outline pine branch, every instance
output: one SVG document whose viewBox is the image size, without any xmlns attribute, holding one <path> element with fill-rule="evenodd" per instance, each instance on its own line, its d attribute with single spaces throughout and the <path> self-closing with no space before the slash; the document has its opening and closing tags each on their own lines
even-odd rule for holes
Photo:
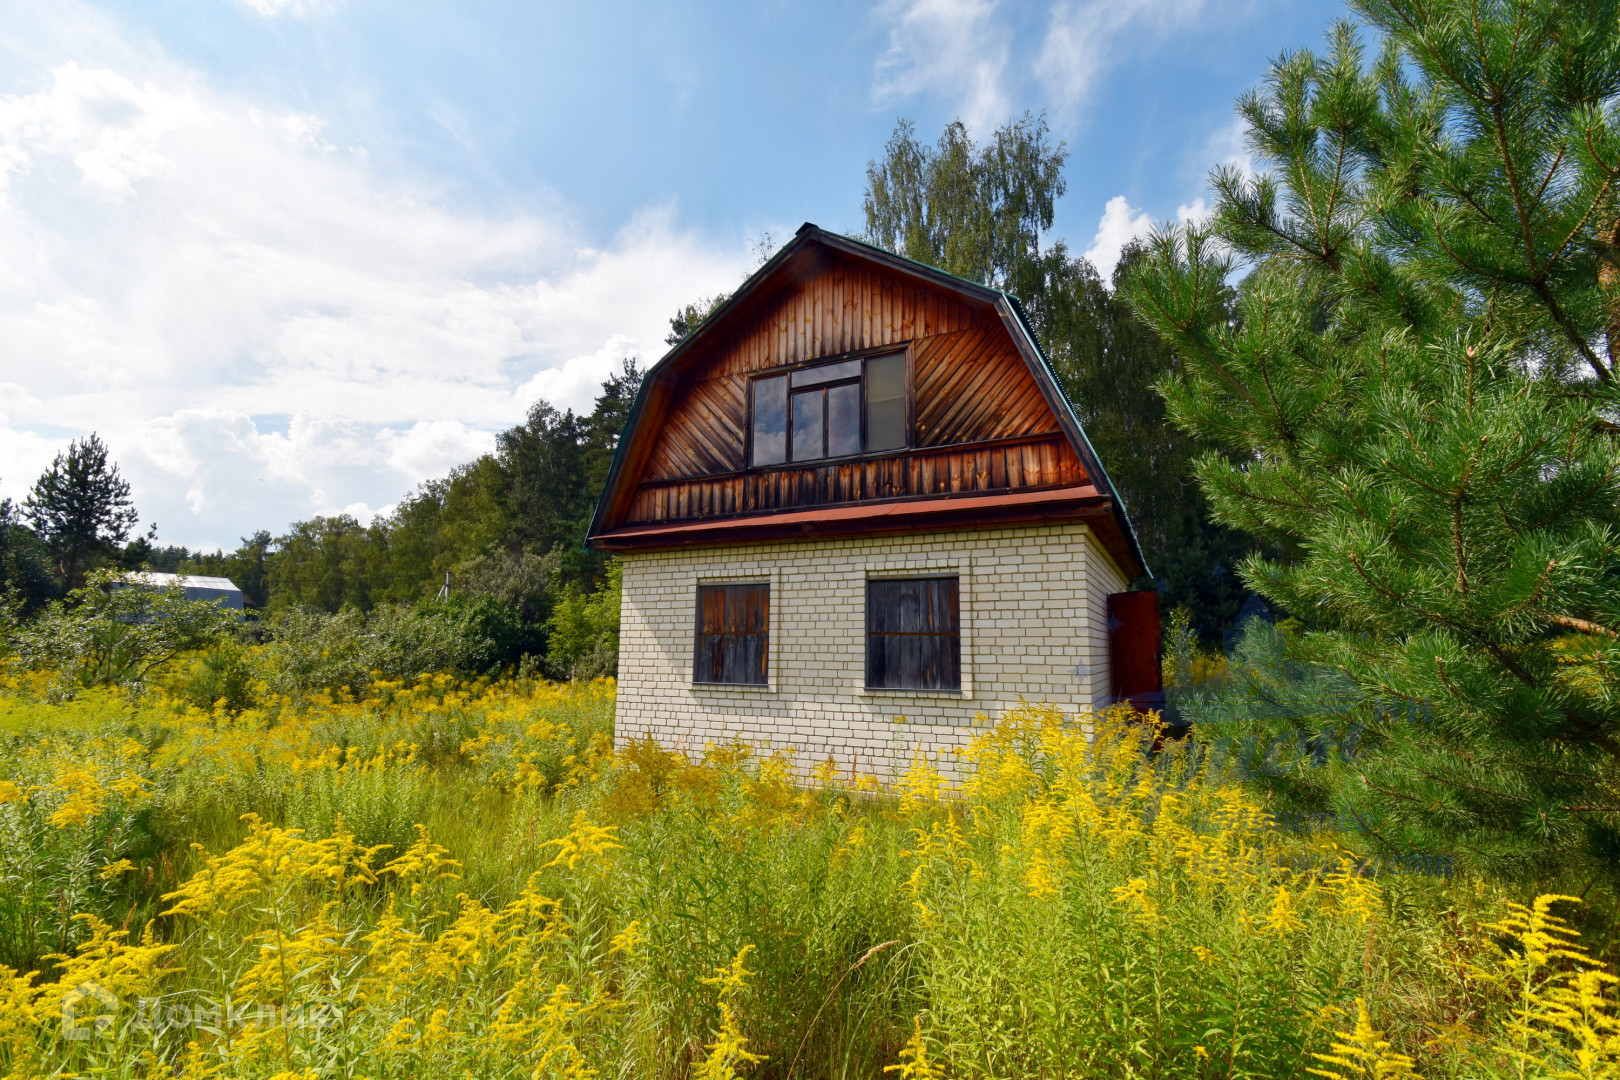
<svg viewBox="0 0 1620 1080">
<path fill-rule="evenodd" d="M 1599 634 L 1614 638 L 1620 639 L 1620 632 L 1590 621 L 1569 616 L 1559 615 L 1545 615 L 1546 621 L 1587 634 Z"/>
</svg>

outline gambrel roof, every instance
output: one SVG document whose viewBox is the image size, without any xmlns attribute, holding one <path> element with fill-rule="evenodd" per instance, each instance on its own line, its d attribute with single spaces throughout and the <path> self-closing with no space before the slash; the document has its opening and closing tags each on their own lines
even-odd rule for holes
<svg viewBox="0 0 1620 1080">
<path fill-rule="evenodd" d="M 1148 570 L 1123 506 L 1015 297 L 809 224 L 646 374 L 590 527 L 589 544 L 610 551 L 1082 520 L 1095 531 L 1128 577 Z M 903 451 L 759 468 L 746 464 L 748 381 L 813 362 L 905 350 L 912 377 L 914 438 Z"/>
</svg>

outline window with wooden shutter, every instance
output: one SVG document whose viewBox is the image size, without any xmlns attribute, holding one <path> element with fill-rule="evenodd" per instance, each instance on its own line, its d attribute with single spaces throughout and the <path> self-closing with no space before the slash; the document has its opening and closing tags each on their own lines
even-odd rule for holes
<svg viewBox="0 0 1620 1080">
<path fill-rule="evenodd" d="M 867 635 L 866 686 L 871 689 L 959 690 L 962 682 L 959 619 L 959 582 L 957 577 L 932 577 L 928 578 L 868 580 L 867 588 Z"/>
<path fill-rule="evenodd" d="M 694 676 L 694 682 L 752 685 L 767 685 L 768 679 L 769 584 L 699 585 L 697 591 L 697 619 Z"/>
</svg>

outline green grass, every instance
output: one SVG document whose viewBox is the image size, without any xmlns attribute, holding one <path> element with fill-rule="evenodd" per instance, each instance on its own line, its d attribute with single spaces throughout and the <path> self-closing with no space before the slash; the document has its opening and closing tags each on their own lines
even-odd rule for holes
<svg viewBox="0 0 1620 1080">
<path fill-rule="evenodd" d="M 895 788 L 808 781 L 759 748 L 714 747 L 701 763 L 642 744 L 611 752 L 612 684 L 458 686 L 439 678 L 415 687 L 379 683 L 363 700 L 261 701 L 242 713 L 204 712 L 156 690 L 136 703 L 111 694 L 52 704 L 16 691 L 0 705 L 0 779 L 15 786 L 0 807 L 0 962 L 34 974 L 0 977 L 0 1068 L 23 1075 L 372 1076 L 877 1077 L 897 1065 L 910 1077 L 1113 1077 L 1398 1075 L 1401 1053 L 1426 1077 L 1611 1075 L 1620 1047 L 1600 1047 L 1583 1073 L 1572 1035 L 1549 1026 L 1560 986 L 1596 963 L 1568 958 L 1526 968 L 1525 931 L 1492 927 L 1516 893 L 1482 879 L 1313 872 L 1345 838 L 1279 831 L 1237 785 L 1195 774 L 1183 749 L 1145 758 L 1139 731 L 1092 718 L 1090 733 L 1043 706 L 1024 709 L 983 734 L 955 792 L 921 758 Z M 325 1025 L 139 1028 L 131 1002 L 148 995 L 195 1004 L 228 999 L 341 1018 Z M 65 1039 L 60 996 L 84 980 L 113 985 L 124 1003 L 104 1034 Z M 422 842 L 417 826 L 456 863 L 450 875 L 387 865 Z M 175 914 L 180 889 L 214 899 Z M 1374 1039 L 1352 1040 L 1362 1001 Z M 1588 1017 L 1596 1032 L 1613 1012 L 1607 1003 Z M 207 876 L 235 866 L 240 888 Z M 1515 993 L 1529 1023 L 1511 1027 Z"/>
</svg>

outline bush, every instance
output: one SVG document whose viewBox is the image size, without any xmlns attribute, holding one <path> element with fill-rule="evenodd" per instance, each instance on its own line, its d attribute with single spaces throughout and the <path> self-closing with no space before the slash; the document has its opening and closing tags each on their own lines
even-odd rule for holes
<svg viewBox="0 0 1620 1080">
<path fill-rule="evenodd" d="M 12 624 L 9 646 L 26 667 L 56 673 L 54 688 L 59 695 L 69 695 L 81 689 L 119 686 L 137 690 L 149 677 L 187 652 L 220 644 L 233 638 L 241 627 L 240 614 L 213 601 L 187 601 L 179 584 L 161 588 L 127 582 L 114 572 L 93 572 L 84 587 L 73 590 L 65 600 L 50 603 L 33 621 Z"/>
<path fill-rule="evenodd" d="M 190 705 L 204 711 L 220 708 L 235 715 L 259 702 L 260 676 L 254 650 L 238 641 L 225 641 L 199 655 L 187 671 L 173 681 L 176 693 Z"/>
<path fill-rule="evenodd" d="M 606 580 L 589 594 L 575 587 L 563 592 L 550 618 L 547 666 L 554 677 L 585 680 L 615 675 L 617 670 L 622 588 L 622 563 L 615 558 L 609 563 Z"/>
<path fill-rule="evenodd" d="M 533 625 L 523 622 L 517 611 L 491 596 L 455 597 L 374 609 L 368 616 L 349 608 L 334 615 L 296 606 L 279 614 L 272 623 L 266 680 L 271 690 L 297 700 L 323 689 L 342 690 L 358 696 L 376 676 L 408 682 L 437 671 L 469 675 L 493 672 L 517 663 L 539 643 Z"/>
</svg>

